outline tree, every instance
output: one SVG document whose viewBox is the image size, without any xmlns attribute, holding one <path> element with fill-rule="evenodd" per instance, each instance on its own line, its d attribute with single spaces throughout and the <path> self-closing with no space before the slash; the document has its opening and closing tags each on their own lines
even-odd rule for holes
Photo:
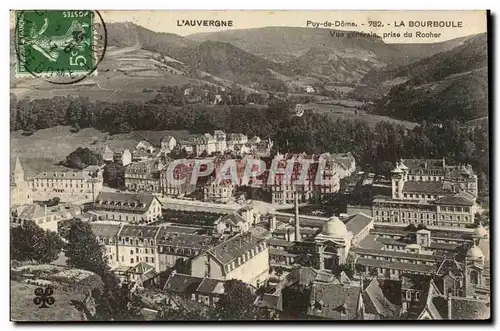
<svg viewBox="0 0 500 331">
<path fill-rule="evenodd" d="M 239 280 L 233 280 L 235 279 L 224 282 L 224 293 L 216 304 L 215 308 L 209 313 L 212 320 L 254 320 L 257 318 L 258 310 L 254 304 L 256 297 L 249 285 Z"/>
<path fill-rule="evenodd" d="M 64 246 L 62 239 L 54 232 L 48 230 L 44 230 L 33 222 L 27 222 L 19 226 L 13 228 L 11 232 L 11 259 L 22 261 L 35 261 L 39 263 L 49 263 L 57 259 L 59 254 Z"/>
<path fill-rule="evenodd" d="M 66 255 L 68 259 L 68 265 L 73 268 L 88 270 L 94 272 L 102 277 L 102 276 L 109 268 L 103 256 L 103 251 L 93 232 L 90 224 L 75 219 L 71 222 L 67 236 L 68 243 L 66 249 Z"/>
<path fill-rule="evenodd" d="M 96 299 L 97 313 L 97 319 L 102 320 L 113 320 L 117 321 L 128 320 L 140 320 L 139 312 L 135 309 L 131 309 L 129 304 L 130 300 L 130 290 L 127 284 L 122 285 L 114 273 L 110 270 L 103 250 L 93 233 L 91 225 L 76 219 L 71 222 L 66 238 L 68 242 L 66 250 L 66 255 L 68 258 L 68 265 L 72 267 L 91 271 L 100 276 L 104 284 L 104 288 L 102 292 L 95 290 L 92 296 Z"/>
<path fill-rule="evenodd" d="M 301 285 L 292 285 L 284 289 L 282 293 L 283 297 L 283 309 L 286 314 L 294 317 L 299 319 L 304 318 L 307 314 L 308 309 L 310 300 L 311 290 L 311 286 Z"/>
<path fill-rule="evenodd" d="M 83 148 L 79 147 L 74 151 L 67 156 L 64 162 L 62 162 L 65 166 L 76 169 L 83 169 L 90 165 L 100 165 L 103 161 L 101 155 L 93 152 L 88 148 Z"/>
<path fill-rule="evenodd" d="M 109 187 L 116 188 L 125 188 L 125 168 L 121 165 L 117 163 L 110 163 L 104 167 L 103 176 L 103 180 Z"/>
<path fill-rule="evenodd" d="M 191 275 L 191 264 L 189 260 L 184 260 L 180 258 L 178 258 L 175 262 L 173 269 L 177 271 L 179 273 Z"/>
<path fill-rule="evenodd" d="M 157 319 L 161 321 L 198 321 L 209 320 L 208 316 L 205 310 L 197 309 L 193 309 L 189 310 L 184 308 L 175 309 L 171 308 L 168 308 L 162 311 L 161 311 Z"/>
</svg>

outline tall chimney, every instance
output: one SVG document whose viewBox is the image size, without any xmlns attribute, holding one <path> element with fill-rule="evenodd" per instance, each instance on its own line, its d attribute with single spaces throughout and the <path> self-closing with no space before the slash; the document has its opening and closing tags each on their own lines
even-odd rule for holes
<svg viewBox="0 0 500 331">
<path fill-rule="evenodd" d="M 295 189 L 294 197 L 295 199 L 294 203 L 295 209 L 295 241 L 301 241 L 300 232 L 299 210 L 298 197 L 298 193 Z"/>
<path fill-rule="evenodd" d="M 448 317 L 448 320 L 451 320 L 452 318 L 452 301 L 451 296 L 452 298 L 451 291 L 448 291 L 447 298 Z"/>
</svg>

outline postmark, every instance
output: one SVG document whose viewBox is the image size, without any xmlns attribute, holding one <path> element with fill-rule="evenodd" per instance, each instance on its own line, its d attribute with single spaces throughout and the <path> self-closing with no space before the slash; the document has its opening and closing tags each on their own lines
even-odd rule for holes
<svg viewBox="0 0 500 331">
<path fill-rule="evenodd" d="M 42 78 L 51 83 L 58 84 L 72 84 L 80 81 L 91 75 L 96 75 L 99 64 L 104 57 L 107 42 L 107 33 L 105 24 L 101 16 L 97 11 L 85 10 L 48 10 L 44 11 L 30 10 L 30 11 L 16 11 L 15 42 L 17 59 L 16 68 L 16 77 L 33 77 Z"/>
</svg>

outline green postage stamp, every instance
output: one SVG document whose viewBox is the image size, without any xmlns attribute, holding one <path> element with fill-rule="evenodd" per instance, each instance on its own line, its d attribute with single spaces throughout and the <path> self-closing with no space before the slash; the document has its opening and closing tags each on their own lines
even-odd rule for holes
<svg viewBox="0 0 500 331">
<path fill-rule="evenodd" d="M 95 22 L 98 13 L 90 10 L 52 10 L 44 11 L 31 10 L 29 11 L 16 11 L 15 39 L 17 55 L 16 76 L 32 76 L 48 78 L 81 77 L 96 73 L 97 65 L 101 57 L 102 47 L 98 46 L 96 41 L 101 41 L 105 39 L 95 31 L 103 27 L 103 23 Z"/>
</svg>

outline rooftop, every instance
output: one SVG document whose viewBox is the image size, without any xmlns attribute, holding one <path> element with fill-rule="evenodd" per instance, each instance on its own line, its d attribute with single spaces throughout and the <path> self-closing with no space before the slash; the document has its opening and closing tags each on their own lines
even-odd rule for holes
<svg viewBox="0 0 500 331">
<path fill-rule="evenodd" d="M 435 204 L 442 205 L 449 205 L 468 206 L 473 206 L 474 204 L 474 200 L 470 198 L 470 194 L 469 194 L 465 192 L 461 192 L 456 194 L 452 196 L 445 196 L 435 201 Z"/>
<path fill-rule="evenodd" d="M 385 250 L 370 249 L 357 247 L 354 247 L 350 250 L 359 254 L 374 255 L 388 257 L 395 257 L 405 259 L 411 259 L 427 261 L 434 262 L 436 261 L 436 257 L 432 255 L 420 254 L 409 253 L 401 251 Z"/>
<path fill-rule="evenodd" d="M 91 178 L 82 171 L 80 170 L 67 170 L 65 171 L 47 171 L 38 173 L 34 178 L 37 179 L 52 179 L 56 180 L 60 179 L 71 180 L 87 180 Z"/>
<path fill-rule="evenodd" d="M 369 259 L 361 258 L 356 261 L 357 264 L 372 267 L 393 269 L 405 271 L 421 272 L 426 273 L 434 273 L 436 268 L 433 266 L 422 264 L 405 263 L 399 262 L 394 262 L 382 260 Z"/>
<path fill-rule="evenodd" d="M 160 227 L 153 226 L 133 225 L 125 224 L 122 228 L 118 234 L 119 237 L 128 237 L 147 238 L 154 239 L 157 233 L 160 228 Z"/>
<path fill-rule="evenodd" d="M 445 191 L 443 188 L 443 184 L 441 182 L 429 181 L 406 181 L 404 184 L 403 188 L 403 192 L 407 192 L 430 193 L 441 193 Z"/>
<path fill-rule="evenodd" d="M 185 274 L 176 273 L 172 273 L 167 280 L 163 288 L 165 290 L 180 293 L 186 294 L 195 293 L 197 289 L 203 280 L 203 277 L 197 277 Z"/>
<path fill-rule="evenodd" d="M 356 215 L 350 216 L 345 220 L 345 219 L 342 221 L 346 222 L 346 227 L 349 232 L 353 233 L 354 238 L 355 237 L 371 223 L 373 222 L 373 218 L 365 214 L 361 213 L 357 213 Z"/>
<path fill-rule="evenodd" d="M 355 319 L 358 299 L 361 289 L 362 288 L 348 285 L 334 284 L 327 284 L 314 283 L 314 289 L 311 294 L 311 303 L 312 307 L 309 308 L 308 314 L 314 316 L 332 319 Z"/>
<path fill-rule="evenodd" d="M 224 293 L 224 282 L 223 280 L 208 278 L 204 278 L 198 287 L 196 291 L 199 293 L 206 294 L 219 294 L 219 295 Z"/>
<path fill-rule="evenodd" d="M 110 238 L 117 236 L 118 233 L 122 225 L 118 224 L 110 224 L 98 223 L 92 222 L 91 224 L 92 230 L 95 236 Z"/>
<path fill-rule="evenodd" d="M 388 291 L 384 291 L 383 287 L 383 282 L 380 282 L 377 278 L 373 278 L 363 292 L 362 295 L 363 302 L 365 306 L 365 312 L 369 314 L 373 314 L 380 315 L 386 318 L 391 318 L 398 317 L 400 312 L 399 306 L 392 300 L 394 296 L 387 296 Z"/>
<path fill-rule="evenodd" d="M 99 210 L 113 210 L 136 211 L 143 212 L 147 211 L 155 199 L 158 200 L 155 196 L 151 194 L 137 193 L 130 193 L 108 192 L 101 192 L 97 197 L 95 203 L 95 208 Z"/>
<path fill-rule="evenodd" d="M 243 255 L 246 252 L 258 245 L 263 239 L 256 237 L 250 233 L 244 233 L 235 236 L 208 251 L 210 253 L 218 260 L 224 265 Z"/>
<path fill-rule="evenodd" d="M 219 243 L 217 239 L 211 236 L 194 234 L 182 233 L 170 233 L 164 230 L 158 235 L 157 240 L 159 245 L 179 247 L 180 248 L 203 249 L 211 248 Z"/>
</svg>

